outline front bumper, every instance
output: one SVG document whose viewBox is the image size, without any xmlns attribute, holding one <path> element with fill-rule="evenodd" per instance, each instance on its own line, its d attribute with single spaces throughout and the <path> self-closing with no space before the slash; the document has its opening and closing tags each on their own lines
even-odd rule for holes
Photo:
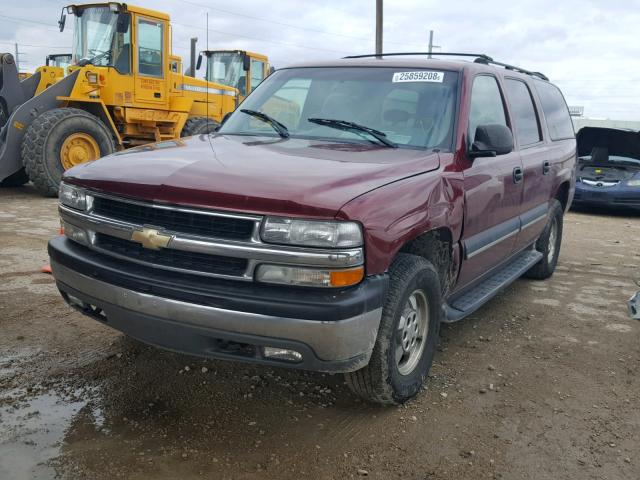
<svg viewBox="0 0 640 480">
<path fill-rule="evenodd" d="M 610 187 L 599 187 L 587 185 L 581 182 L 577 182 L 573 201 L 573 205 L 596 205 L 612 207 L 640 208 L 640 188 L 634 187 L 627 187 L 624 185 L 618 185 Z"/>
<path fill-rule="evenodd" d="M 369 277 L 358 286 L 338 291 L 262 286 L 233 281 L 209 280 L 209 284 L 189 287 L 188 281 L 173 275 L 168 278 L 154 278 L 153 271 L 138 268 L 126 263 L 89 250 L 63 237 L 57 237 L 49 243 L 52 271 L 60 292 L 70 305 L 97 320 L 141 341 L 170 350 L 206 357 L 228 359 L 318 371 L 337 372 L 355 371 L 368 363 L 376 338 L 388 281 L 387 276 Z M 263 346 L 294 350 L 302 355 L 302 360 L 296 363 L 266 358 L 263 353 Z"/>
</svg>

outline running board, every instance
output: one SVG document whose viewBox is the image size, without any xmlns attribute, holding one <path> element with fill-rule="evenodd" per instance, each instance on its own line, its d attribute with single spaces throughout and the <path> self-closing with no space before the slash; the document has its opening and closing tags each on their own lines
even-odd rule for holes
<svg viewBox="0 0 640 480">
<path fill-rule="evenodd" d="M 519 278 L 528 270 L 542 259 L 543 254 L 534 250 L 525 250 L 504 266 L 499 270 L 488 277 L 476 286 L 459 296 L 454 297 L 450 304 L 445 305 L 445 317 L 443 321 L 446 323 L 451 323 L 462 319 L 475 311 L 492 298 L 504 288 Z"/>
</svg>

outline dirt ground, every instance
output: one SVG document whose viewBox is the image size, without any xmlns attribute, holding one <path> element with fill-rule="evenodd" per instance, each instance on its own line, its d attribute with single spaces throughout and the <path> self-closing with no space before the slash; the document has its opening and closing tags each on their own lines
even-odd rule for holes
<svg viewBox="0 0 640 480">
<path fill-rule="evenodd" d="M 40 198 L 30 187 L 0 190 L 0 479 L 110 478 L 313 479 L 373 478 L 434 479 L 640 479 L 640 323 L 627 316 L 626 301 L 636 289 L 632 277 L 640 272 L 640 216 L 627 213 L 605 214 L 570 213 L 566 216 L 564 240 L 558 270 L 552 279 L 542 282 L 520 280 L 470 318 L 443 329 L 441 347 L 425 389 L 418 398 L 402 407 L 382 408 L 360 402 L 344 387 L 341 377 L 206 360 L 164 352 L 135 342 L 69 309 L 59 296 L 52 278 L 39 270 L 47 262 L 46 241 L 58 231 L 56 200 Z"/>
</svg>

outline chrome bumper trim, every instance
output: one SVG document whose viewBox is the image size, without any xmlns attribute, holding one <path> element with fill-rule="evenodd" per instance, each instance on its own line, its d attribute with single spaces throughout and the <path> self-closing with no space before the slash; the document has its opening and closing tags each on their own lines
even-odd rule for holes
<svg viewBox="0 0 640 480">
<path fill-rule="evenodd" d="M 110 311 L 109 307 L 113 306 L 161 319 L 234 333 L 254 335 L 302 342 L 312 348 L 319 359 L 326 361 L 347 360 L 359 355 L 366 355 L 368 359 L 373 349 L 382 313 L 380 308 L 340 321 L 320 321 L 280 317 L 230 310 L 179 301 L 155 296 L 130 290 L 104 282 L 76 272 L 52 260 L 51 265 L 54 277 L 58 283 L 59 288 L 64 291 L 66 285 L 101 302 L 101 306 L 108 319 Z"/>
</svg>

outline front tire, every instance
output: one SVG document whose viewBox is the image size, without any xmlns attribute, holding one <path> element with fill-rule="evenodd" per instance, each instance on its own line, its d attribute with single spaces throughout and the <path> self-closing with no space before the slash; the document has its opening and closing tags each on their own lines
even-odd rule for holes
<svg viewBox="0 0 640 480">
<path fill-rule="evenodd" d="M 439 277 L 433 265 L 424 258 L 408 254 L 399 254 L 389 270 L 390 286 L 384 305 L 380 326 L 369 364 L 358 371 L 345 374 L 346 383 L 357 395 L 371 402 L 388 405 L 404 403 L 419 392 L 431 366 L 437 345 L 442 312 L 441 303 L 441 290 Z"/>
<path fill-rule="evenodd" d="M 83 110 L 72 108 L 58 108 L 43 113 L 35 119 L 28 129 L 23 140 L 21 151 L 22 160 L 27 173 L 37 190 L 48 197 L 57 195 L 58 187 L 64 172 L 68 169 L 79 164 L 98 159 L 115 151 L 115 145 L 110 131 L 99 118 Z"/>
<path fill-rule="evenodd" d="M 561 203 L 555 199 L 551 202 L 547 223 L 542 233 L 536 242 L 535 249 L 539 252 L 543 254 L 543 258 L 529 270 L 524 274 L 528 278 L 542 280 L 546 279 L 552 276 L 557 265 L 562 240 L 563 224 L 563 209 Z"/>
</svg>

